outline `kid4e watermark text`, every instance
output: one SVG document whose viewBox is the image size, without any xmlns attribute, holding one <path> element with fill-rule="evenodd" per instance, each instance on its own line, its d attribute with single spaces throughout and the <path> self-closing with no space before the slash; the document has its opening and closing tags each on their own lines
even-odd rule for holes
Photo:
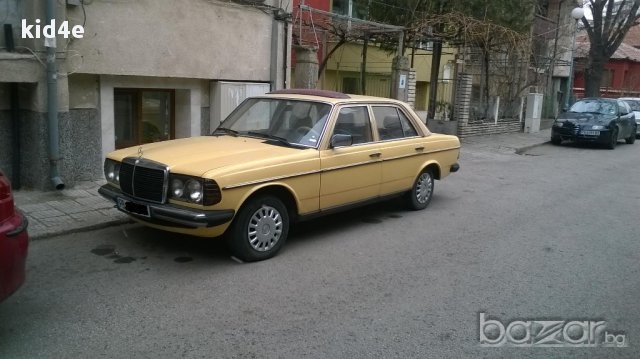
<svg viewBox="0 0 640 359">
<path fill-rule="evenodd" d="M 61 36 L 66 39 L 70 37 L 81 39 L 84 35 L 84 29 L 82 25 L 74 25 L 70 31 L 69 28 L 69 24 L 66 20 L 61 23 L 59 27 L 56 28 L 56 23 L 55 19 L 52 19 L 49 24 L 41 25 L 41 19 L 35 19 L 35 24 L 27 24 L 27 19 L 22 19 L 21 26 L 21 37 L 24 39 L 28 38 L 31 39 L 39 39 L 41 38 L 52 39 L 56 37 L 56 35 Z"/>
</svg>

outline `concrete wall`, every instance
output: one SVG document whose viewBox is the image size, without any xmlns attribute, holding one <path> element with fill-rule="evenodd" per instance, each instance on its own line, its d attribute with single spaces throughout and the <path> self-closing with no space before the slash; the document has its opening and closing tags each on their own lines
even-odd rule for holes
<svg viewBox="0 0 640 359">
<path fill-rule="evenodd" d="M 84 7 L 87 15 L 84 39 L 72 41 L 70 49 L 82 55 L 83 61 L 77 72 L 106 75 L 121 75 L 215 79 L 254 80 L 270 81 L 270 65 L 272 17 L 255 8 L 228 2 L 195 0 L 139 0 L 135 1 L 93 1 Z M 68 8 L 69 17 L 83 19 L 82 8 Z"/>
<path fill-rule="evenodd" d="M 496 124 L 492 122 L 483 122 L 469 123 L 465 124 L 458 122 L 458 128 L 457 133 L 458 137 L 462 138 L 479 135 L 510 133 L 521 132 L 522 130 L 522 123 L 516 120 L 511 120 L 507 121 L 500 121 Z"/>
</svg>

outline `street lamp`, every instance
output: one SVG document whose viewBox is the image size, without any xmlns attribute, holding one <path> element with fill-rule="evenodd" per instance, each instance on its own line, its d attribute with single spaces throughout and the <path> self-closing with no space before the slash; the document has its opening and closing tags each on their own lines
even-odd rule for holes
<svg viewBox="0 0 640 359">
<path fill-rule="evenodd" d="M 573 35 L 573 40 L 571 49 L 571 53 L 569 74 L 567 94 L 565 103 L 565 107 L 568 108 L 570 103 L 570 100 L 573 95 L 573 83 L 574 75 L 573 71 L 574 63 L 574 54 L 576 43 L 576 37 L 578 29 L 578 22 L 584 15 L 584 9 L 581 7 L 575 7 L 571 12 L 571 16 L 575 21 L 575 29 Z"/>
</svg>

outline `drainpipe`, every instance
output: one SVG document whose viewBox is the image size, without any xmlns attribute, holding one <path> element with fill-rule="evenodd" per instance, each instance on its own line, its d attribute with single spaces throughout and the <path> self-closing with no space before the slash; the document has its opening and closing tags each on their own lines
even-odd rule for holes
<svg viewBox="0 0 640 359">
<path fill-rule="evenodd" d="M 12 149 L 13 153 L 12 158 L 12 187 L 18 191 L 21 187 L 21 181 L 20 164 L 21 160 L 20 125 L 19 91 L 18 83 L 14 82 L 10 84 L 10 101 L 12 124 Z M 8 52 L 14 52 L 15 48 L 13 36 L 12 24 L 4 24 L 5 43 Z"/>
<path fill-rule="evenodd" d="M 278 62 L 277 64 L 278 56 L 278 46 L 279 40 L 278 35 L 279 31 L 279 23 L 277 19 L 278 14 L 278 10 L 274 10 L 271 33 L 271 54 L 270 73 L 271 91 L 277 90 L 277 82 Z"/>
<path fill-rule="evenodd" d="M 290 14 L 286 13 L 287 12 L 280 8 L 273 10 L 273 15 L 271 39 L 271 63 L 270 70 L 271 90 L 278 90 L 278 84 L 277 80 L 278 74 L 278 47 L 280 43 L 279 34 L 280 30 L 278 29 L 281 23 L 283 26 L 284 38 L 282 43 L 283 43 L 283 88 L 287 88 L 287 60 L 288 62 L 287 54 L 287 50 L 289 46 L 288 39 L 288 29 L 290 18 Z"/>
<path fill-rule="evenodd" d="M 60 176 L 59 171 L 60 152 L 59 143 L 58 101 L 57 87 L 56 48 L 55 38 L 48 42 L 45 41 L 45 46 L 47 49 L 47 56 L 46 60 L 47 68 L 47 80 L 48 102 L 47 106 L 48 126 L 49 155 L 50 163 L 50 175 L 52 183 L 56 190 L 60 190 L 64 189 L 65 185 Z M 50 24 L 52 20 L 56 18 L 56 0 L 46 0 L 46 24 Z"/>
</svg>

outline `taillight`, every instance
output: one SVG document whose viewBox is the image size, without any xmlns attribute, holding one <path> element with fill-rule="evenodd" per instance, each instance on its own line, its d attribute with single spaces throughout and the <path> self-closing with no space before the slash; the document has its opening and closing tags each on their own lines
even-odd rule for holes
<svg viewBox="0 0 640 359">
<path fill-rule="evenodd" d="M 11 193 L 11 188 L 10 183 L 7 177 L 0 171 L 0 222 L 1 222 L 13 216 L 14 214 L 14 202 Z"/>
<path fill-rule="evenodd" d="M 1 172 L 0 173 L 0 200 L 8 198 L 11 194 L 11 186 L 9 181 L 7 177 Z"/>
</svg>

